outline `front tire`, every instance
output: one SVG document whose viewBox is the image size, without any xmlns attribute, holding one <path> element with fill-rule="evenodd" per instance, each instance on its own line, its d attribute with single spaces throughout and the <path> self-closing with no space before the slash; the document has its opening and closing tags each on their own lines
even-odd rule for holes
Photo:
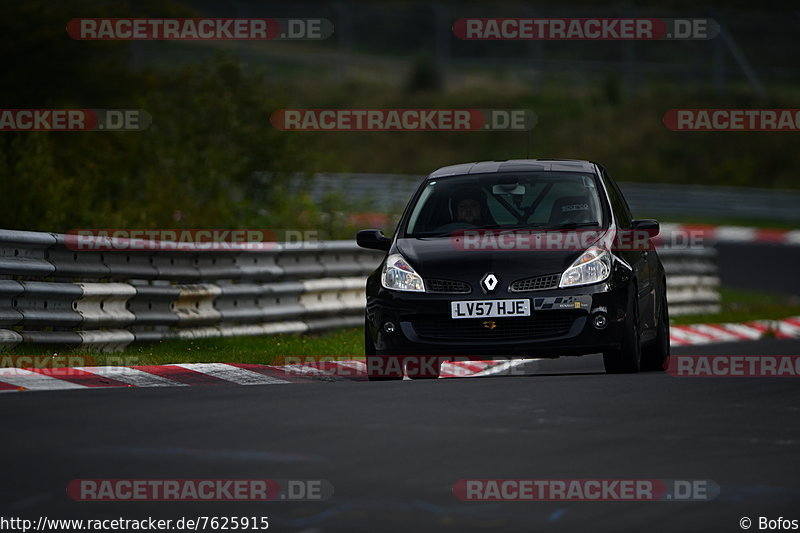
<svg viewBox="0 0 800 533">
<path fill-rule="evenodd" d="M 627 310 L 621 344 L 619 349 L 609 350 L 603 353 L 603 361 L 606 372 L 610 374 L 621 373 L 635 373 L 639 371 L 641 362 L 641 351 L 639 329 L 639 321 L 637 291 L 634 286 Z"/>
<path fill-rule="evenodd" d="M 385 358 L 377 354 L 368 321 L 365 316 L 364 337 L 364 348 L 366 359 L 366 372 L 368 381 L 378 381 L 401 380 L 403 376 L 401 370 L 399 375 L 395 372 L 387 371 Z"/>
<path fill-rule="evenodd" d="M 664 292 L 662 297 L 657 336 L 654 344 L 642 349 L 642 370 L 651 371 L 664 371 L 668 365 L 670 354 L 670 336 L 669 315 L 668 306 L 666 298 L 666 288 L 664 288 Z"/>
<path fill-rule="evenodd" d="M 410 379 L 437 379 L 440 377 L 442 361 L 440 357 L 434 356 L 420 356 L 412 361 L 417 365 L 416 372 L 415 370 L 407 366 L 407 371 Z"/>
<path fill-rule="evenodd" d="M 384 369 L 386 358 L 382 356 L 366 356 L 367 372 L 367 379 L 370 381 L 385 381 L 402 380 L 403 376 L 402 369 L 398 372 Z"/>
</svg>

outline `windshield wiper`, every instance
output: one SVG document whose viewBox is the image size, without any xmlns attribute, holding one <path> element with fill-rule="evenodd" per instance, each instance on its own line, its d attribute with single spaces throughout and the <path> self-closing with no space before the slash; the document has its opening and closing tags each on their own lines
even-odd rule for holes
<svg viewBox="0 0 800 533">
<path fill-rule="evenodd" d="M 420 239 L 427 238 L 434 238 L 449 237 L 453 232 L 439 232 L 441 233 L 429 232 L 431 233 L 427 233 L 411 234 L 406 237 L 412 238 L 416 238 Z"/>
<path fill-rule="evenodd" d="M 480 231 L 485 230 L 494 230 L 505 231 L 509 230 L 532 229 L 538 229 L 542 227 L 542 224 L 532 223 L 528 223 L 526 224 L 496 224 L 480 226 L 475 228 L 469 228 L 472 230 L 476 230 Z"/>
<path fill-rule="evenodd" d="M 582 227 L 592 227 L 599 226 L 599 222 L 583 222 L 579 223 L 575 222 L 568 222 L 559 225 L 543 228 L 547 230 L 572 229 Z"/>
</svg>

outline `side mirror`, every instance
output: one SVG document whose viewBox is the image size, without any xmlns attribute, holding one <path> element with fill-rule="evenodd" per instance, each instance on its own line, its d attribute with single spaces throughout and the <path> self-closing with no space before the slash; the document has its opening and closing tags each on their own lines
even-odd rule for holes
<svg viewBox="0 0 800 533">
<path fill-rule="evenodd" d="M 388 252 L 391 246 L 392 240 L 384 235 L 382 231 L 375 229 L 370 229 L 368 230 L 362 230 L 357 233 L 356 240 L 357 244 L 362 248 L 380 250 Z"/>
<path fill-rule="evenodd" d="M 658 221 L 653 219 L 642 219 L 632 221 L 631 230 L 636 231 L 643 231 L 647 232 L 650 238 L 656 237 L 660 232 L 660 225 Z"/>
</svg>

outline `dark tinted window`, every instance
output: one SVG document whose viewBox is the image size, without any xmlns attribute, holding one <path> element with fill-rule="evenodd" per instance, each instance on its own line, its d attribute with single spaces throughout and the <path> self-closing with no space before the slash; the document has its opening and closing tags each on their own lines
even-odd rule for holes
<svg viewBox="0 0 800 533">
<path fill-rule="evenodd" d="M 407 236 L 423 237 L 440 236 L 460 229 L 493 228 L 501 229 L 522 228 L 552 228 L 567 225 L 588 226 L 601 226 L 603 222 L 603 211 L 596 178 L 588 174 L 560 172 L 539 172 L 535 173 L 505 173 L 448 177 L 431 180 L 427 183 L 410 214 L 406 232 Z"/>
<path fill-rule="evenodd" d="M 602 177 L 608 191 L 610 204 L 614 212 L 615 218 L 619 227 L 626 228 L 630 227 L 633 219 L 629 207 L 616 183 L 610 178 L 605 170 L 602 170 Z"/>
</svg>

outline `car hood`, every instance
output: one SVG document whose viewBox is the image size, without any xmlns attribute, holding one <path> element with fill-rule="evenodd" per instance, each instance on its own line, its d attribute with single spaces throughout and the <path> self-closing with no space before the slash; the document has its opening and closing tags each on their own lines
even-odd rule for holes
<svg viewBox="0 0 800 533">
<path fill-rule="evenodd" d="M 475 288 L 485 274 L 492 272 L 501 279 L 501 286 L 506 286 L 513 281 L 541 275 L 561 273 L 569 267 L 586 248 L 578 246 L 567 246 L 571 249 L 543 249 L 539 250 L 523 249 L 467 249 L 453 238 L 398 238 L 393 249 L 402 254 L 411 265 L 423 278 L 456 280 L 468 282 Z M 603 236 L 603 232 L 598 232 L 597 238 L 585 242 L 591 245 Z"/>
</svg>

